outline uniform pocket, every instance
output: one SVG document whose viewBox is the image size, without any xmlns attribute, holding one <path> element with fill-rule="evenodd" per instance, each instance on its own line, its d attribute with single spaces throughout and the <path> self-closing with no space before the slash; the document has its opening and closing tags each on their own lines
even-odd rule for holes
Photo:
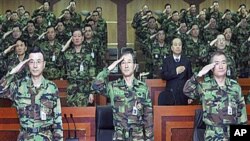
<svg viewBox="0 0 250 141">
<path fill-rule="evenodd" d="M 114 106 L 115 104 L 114 108 L 120 112 L 123 113 L 125 112 L 125 97 L 117 96 L 115 96 L 114 99 Z"/>
</svg>

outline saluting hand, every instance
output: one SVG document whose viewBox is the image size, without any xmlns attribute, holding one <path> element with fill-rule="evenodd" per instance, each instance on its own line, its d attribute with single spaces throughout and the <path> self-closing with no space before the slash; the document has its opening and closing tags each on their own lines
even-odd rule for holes
<svg viewBox="0 0 250 141">
<path fill-rule="evenodd" d="M 61 51 L 64 52 L 69 46 L 72 40 L 72 37 L 71 37 L 64 46 L 63 46 Z"/>
<path fill-rule="evenodd" d="M 215 67 L 216 63 L 212 63 L 210 64 L 209 64 L 203 67 L 201 71 L 199 72 L 197 76 L 200 77 L 206 74 L 212 69 Z"/>
<path fill-rule="evenodd" d="M 4 54 L 6 54 L 12 51 L 13 49 L 16 45 L 16 44 L 9 46 L 8 48 L 4 50 Z"/>
<path fill-rule="evenodd" d="M 30 57 L 29 59 L 27 59 L 21 62 L 15 67 L 11 70 L 10 74 L 14 74 L 21 71 L 25 65 L 26 63 L 30 61 Z"/>
<path fill-rule="evenodd" d="M 120 59 L 113 62 L 108 68 L 109 71 L 113 70 L 117 65 L 118 64 L 125 58 L 123 57 L 120 58 Z"/>
</svg>

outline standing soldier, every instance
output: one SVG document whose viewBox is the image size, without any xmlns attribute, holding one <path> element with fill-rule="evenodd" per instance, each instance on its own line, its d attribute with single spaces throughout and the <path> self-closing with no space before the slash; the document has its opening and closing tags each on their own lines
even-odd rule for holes
<svg viewBox="0 0 250 141">
<path fill-rule="evenodd" d="M 215 51 L 220 51 L 225 53 L 227 60 L 227 73 L 226 75 L 231 78 L 233 79 L 237 79 L 238 74 L 237 73 L 236 65 L 233 54 L 231 54 L 231 53 L 227 51 L 226 46 L 225 36 L 223 34 L 219 34 L 216 39 L 212 41 L 210 45 L 212 45 L 214 41 L 215 48 L 210 47 L 213 48 L 210 51 L 210 55 Z"/>
<path fill-rule="evenodd" d="M 0 98 L 7 98 L 13 101 L 15 107 L 16 107 L 20 123 L 20 132 L 17 140 L 28 141 L 42 141 L 46 140 L 61 141 L 63 140 L 62 119 L 61 114 L 61 107 L 59 95 L 57 86 L 52 82 L 48 80 L 43 77 L 42 73 L 45 67 L 44 56 L 42 52 L 39 48 L 34 48 L 29 55 L 29 59 L 23 61 L 10 71 L 6 76 L 1 79 L 0 92 Z M 31 76 L 27 77 L 14 81 L 13 78 L 27 63 L 28 65 Z"/>
<path fill-rule="evenodd" d="M 170 47 L 166 42 L 166 35 L 163 29 L 160 29 L 157 34 L 156 37 L 156 42 L 152 43 L 151 46 L 151 54 L 152 64 L 151 69 L 152 67 L 152 72 L 153 78 L 161 78 L 161 74 L 160 76 L 162 70 L 163 60 L 164 59 L 169 55 L 170 51 Z"/>
<path fill-rule="evenodd" d="M 69 82 L 69 85 L 67 89 L 67 100 L 68 106 L 87 106 L 89 101 L 88 102 L 89 95 L 93 95 L 91 93 L 91 83 L 95 74 L 95 65 L 91 55 L 91 51 L 89 50 L 83 45 L 84 37 L 82 32 L 81 29 L 74 29 L 72 33 L 72 37 L 66 44 L 62 50 L 61 57 L 59 61 L 60 65 L 65 67 L 66 73 L 66 78 Z M 72 44 L 70 46 L 70 44 L 72 40 Z"/>
<path fill-rule="evenodd" d="M 0 53 L 0 67 L 3 71 L 4 69 L 7 73 L 7 71 L 12 69 L 21 62 L 27 59 L 28 59 L 27 48 L 27 41 L 26 43 L 24 39 L 18 38 L 14 45 L 9 46 L 6 50 L 5 48 L 4 52 Z M 28 69 L 24 68 L 19 73 L 15 75 L 15 79 L 20 79 L 28 76 Z M 11 55 L 8 55 L 14 48 L 15 52 L 15 53 Z"/>
<path fill-rule="evenodd" d="M 106 52 L 103 48 L 101 43 L 99 39 L 99 38 L 94 37 L 93 34 L 92 26 L 88 24 L 85 24 L 83 29 L 84 31 L 84 39 L 85 39 L 83 43 L 87 49 L 91 51 L 91 56 L 94 61 L 95 65 L 95 67 L 98 71 L 102 69 L 105 65 L 105 57 L 104 52 Z"/>
<path fill-rule="evenodd" d="M 122 141 L 126 140 L 135 141 L 153 141 L 154 137 L 153 132 L 153 112 L 151 99 L 146 84 L 134 78 L 134 72 L 136 68 L 135 59 L 133 53 L 124 51 L 120 59 L 112 63 L 108 68 L 104 68 L 102 72 L 99 73 L 92 86 L 93 89 L 102 94 L 110 98 L 113 112 L 115 131 L 113 138 L 114 141 Z M 120 79 L 107 83 L 108 76 L 111 70 L 112 70 L 119 64 L 121 71 L 123 75 L 123 79 Z"/>
<path fill-rule="evenodd" d="M 201 71 L 196 75 L 192 76 L 186 83 L 183 90 L 185 94 L 189 97 L 193 99 L 198 99 L 202 102 L 203 114 L 203 120 L 206 125 L 205 140 L 216 140 L 225 141 L 229 140 L 230 130 L 230 125 L 241 124 L 247 124 L 247 118 L 246 107 L 243 95 L 242 94 L 240 85 L 234 80 L 226 77 L 227 71 L 227 60 L 225 54 L 222 52 L 216 52 L 211 56 L 210 64 L 203 67 Z M 213 77 L 203 77 L 211 70 L 213 73 Z"/>
<path fill-rule="evenodd" d="M 54 27 L 53 26 L 49 26 L 47 29 L 46 39 L 45 40 L 40 42 L 39 47 L 43 50 L 45 54 L 45 59 L 47 68 L 48 69 L 44 70 L 44 75 L 47 79 L 52 80 L 59 79 L 63 76 L 62 75 L 63 72 L 61 68 L 57 62 L 58 58 L 61 51 L 61 45 L 56 39 L 56 32 Z"/>
</svg>

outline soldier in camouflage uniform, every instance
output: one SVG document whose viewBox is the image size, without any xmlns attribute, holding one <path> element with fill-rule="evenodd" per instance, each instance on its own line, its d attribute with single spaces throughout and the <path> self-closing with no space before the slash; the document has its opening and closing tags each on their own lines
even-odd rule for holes
<svg viewBox="0 0 250 141">
<path fill-rule="evenodd" d="M 226 54 L 227 62 L 227 77 L 234 79 L 237 79 L 238 75 L 238 71 L 237 70 L 236 65 L 233 54 L 231 54 L 231 53 L 227 51 L 226 47 L 225 36 L 223 34 L 219 34 L 215 40 L 216 40 L 214 48 L 212 46 L 209 54 L 211 54 L 209 55 L 213 54 L 214 51 L 221 51 L 225 53 Z"/>
<path fill-rule="evenodd" d="M 222 141 L 229 141 L 230 129 L 230 125 L 241 124 L 247 124 L 247 118 L 246 107 L 245 103 L 244 98 L 241 92 L 241 88 L 237 81 L 226 77 L 227 69 L 227 60 L 225 54 L 222 52 L 215 52 L 212 56 L 210 62 L 212 63 L 203 67 L 201 71 L 190 78 L 186 83 L 183 90 L 186 95 L 191 98 L 195 99 L 199 98 L 202 103 L 203 113 L 203 121 L 205 122 L 206 126 L 205 136 L 205 140 Z M 213 77 L 202 77 L 207 74 L 211 69 L 213 73 Z"/>
<path fill-rule="evenodd" d="M 62 45 L 56 40 L 56 32 L 54 27 L 53 26 L 49 26 L 47 29 L 46 39 L 37 44 L 42 49 L 45 54 L 46 68 L 44 71 L 44 75 L 47 79 L 52 80 L 54 80 L 62 78 L 62 73 L 63 73 L 62 69 L 57 62 L 57 61 L 59 57 L 59 53 L 60 55 Z"/>
<path fill-rule="evenodd" d="M 209 21 L 209 23 L 204 27 L 203 34 L 203 38 L 205 39 L 203 39 L 206 43 L 210 43 L 219 33 L 218 28 L 218 23 L 215 18 L 212 17 Z"/>
<path fill-rule="evenodd" d="M 163 59 L 165 59 L 170 53 L 170 47 L 166 42 L 166 35 L 163 29 L 160 29 L 158 32 L 158 34 L 156 36 L 157 41 L 153 43 L 152 43 L 150 48 L 152 65 L 150 68 L 152 68 L 152 72 L 153 78 L 161 78 L 160 74 L 161 74 L 162 67 L 163 63 Z"/>
<path fill-rule="evenodd" d="M 203 41 L 201 38 L 200 34 L 200 30 L 197 24 L 193 24 L 191 27 L 190 32 L 190 36 L 186 39 L 183 52 L 184 52 L 184 55 L 187 56 L 192 63 L 192 70 L 194 71 L 198 71 L 203 63 L 207 63 L 208 48 L 208 46 Z"/>
<path fill-rule="evenodd" d="M 7 36 L 7 37 L 3 39 L 2 44 L 0 46 L 1 46 L 0 48 L 0 52 L 1 52 L 11 45 L 13 45 L 17 39 L 21 37 L 22 33 L 21 28 L 20 30 L 20 26 L 16 25 L 12 28 L 11 34 Z"/>
<path fill-rule="evenodd" d="M 169 16 L 170 18 L 171 12 L 171 4 L 167 3 L 168 4 L 165 4 L 164 8 L 165 8 L 162 13 L 155 13 L 158 17 L 158 18 L 157 20 L 159 24 L 161 24 L 165 21 L 163 20 L 168 20 Z"/>
<path fill-rule="evenodd" d="M 16 107 L 19 118 L 20 124 L 20 131 L 17 141 L 27 141 L 62 141 L 63 139 L 62 119 L 61 114 L 61 107 L 59 95 L 57 86 L 52 82 L 48 80 L 43 77 L 42 72 L 45 67 L 45 62 L 43 56 L 43 54 L 39 48 L 34 48 L 34 50 L 30 53 L 29 58 L 19 64 L 13 69 L 1 80 L 0 91 L 0 98 L 7 98 L 13 101 L 15 107 Z M 30 77 L 26 77 L 17 81 L 13 81 L 14 75 L 22 69 L 26 64 L 28 64 L 31 75 Z"/>
<path fill-rule="evenodd" d="M 56 36 L 59 43 L 63 45 L 67 43 L 66 42 L 70 39 L 71 35 L 71 31 L 69 31 L 69 32 L 65 30 L 65 27 L 63 22 L 62 21 L 58 21 L 56 26 L 57 28 L 56 27 L 57 33 L 57 35 Z"/>
<path fill-rule="evenodd" d="M 65 68 L 66 72 L 66 76 L 65 76 L 69 83 L 69 85 L 67 89 L 67 102 L 68 106 L 87 106 L 89 101 L 88 100 L 90 94 L 91 96 L 91 83 L 93 79 L 94 76 L 95 78 L 95 65 L 91 55 L 91 51 L 88 49 L 82 44 L 84 39 L 83 33 L 82 33 L 81 29 L 74 29 L 72 33 L 72 44 L 67 49 L 63 48 L 64 53 L 61 53 L 61 58 L 59 64 Z M 68 46 L 63 46 L 66 47 Z"/>
<path fill-rule="evenodd" d="M 27 41 L 26 43 L 24 39 L 19 38 L 15 43 L 16 44 L 9 46 L 6 50 L 5 48 L 4 52 L 0 53 L 0 68 L 6 72 L 12 69 L 21 62 L 27 59 L 28 59 L 27 50 Z M 15 79 L 21 79 L 28 76 L 28 69 L 24 68 L 19 73 L 15 75 Z M 16 52 L 11 55 L 7 55 L 13 50 Z"/>
<path fill-rule="evenodd" d="M 113 111 L 113 121 L 115 128 L 115 132 L 113 136 L 114 141 L 154 141 L 153 126 L 153 113 L 152 104 L 148 89 L 145 83 L 135 79 L 134 74 L 136 67 L 134 55 L 130 52 L 124 52 L 119 60 L 112 63 L 108 68 L 104 68 L 102 72 L 99 73 L 97 77 L 93 83 L 92 88 L 99 93 L 110 98 Z M 115 68 L 119 64 L 121 71 L 123 75 L 123 79 L 120 79 L 107 83 L 108 76 L 111 70 Z"/>
<path fill-rule="evenodd" d="M 28 54 L 33 47 L 39 36 L 35 31 L 35 22 L 31 20 L 29 22 L 28 20 L 26 27 L 27 25 L 27 27 L 23 34 L 23 38 L 26 40 L 28 49 L 27 50 Z"/>
<path fill-rule="evenodd" d="M 76 27 L 80 28 L 81 22 L 82 22 L 82 18 L 81 14 L 77 13 L 76 10 L 76 2 L 73 0 L 71 0 L 69 3 L 69 8 L 71 15 L 71 20 L 72 20 Z"/>
<path fill-rule="evenodd" d="M 92 26 L 88 24 L 86 24 L 83 29 L 84 31 L 84 39 L 85 39 L 83 43 L 87 49 L 91 51 L 91 56 L 94 61 L 95 65 L 95 68 L 99 71 L 101 71 L 102 68 L 105 67 L 105 55 L 104 53 L 105 51 L 103 47 L 101 42 L 100 42 L 99 38 L 94 37 L 93 34 Z"/>
<path fill-rule="evenodd" d="M 3 25 L 2 29 L 3 28 L 2 30 L 5 32 L 10 31 L 13 27 L 17 25 L 21 27 L 21 23 L 19 21 L 18 13 L 15 11 L 14 10 L 11 14 L 10 20 L 4 21 Z"/>
<path fill-rule="evenodd" d="M 240 52 L 241 56 L 239 57 L 241 58 L 239 62 L 240 68 L 240 77 L 246 77 L 244 78 L 250 77 L 250 55 L 249 57 L 250 51 L 250 34 L 248 38 L 243 44 L 242 44 L 240 48 Z"/>
<path fill-rule="evenodd" d="M 41 6 L 33 12 L 33 16 L 31 17 L 35 18 L 33 17 L 37 17 L 37 15 L 41 15 L 44 19 L 44 22 L 47 24 L 45 25 L 52 26 L 50 25 L 54 26 L 56 21 L 56 17 L 53 13 L 49 8 L 50 8 L 50 2 L 48 1 L 44 1 L 42 6 Z"/>
</svg>

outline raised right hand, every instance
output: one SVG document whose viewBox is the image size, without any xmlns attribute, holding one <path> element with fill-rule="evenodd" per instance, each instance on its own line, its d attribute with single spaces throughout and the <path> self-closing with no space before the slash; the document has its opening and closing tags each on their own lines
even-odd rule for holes
<svg viewBox="0 0 250 141">
<path fill-rule="evenodd" d="M 4 50 L 4 54 L 6 54 L 12 51 L 13 49 L 16 45 L 17 44 L 14 44 L 8 47 L 8 48 Z"/>
<path fill-rule="evenodd" d="M 203 67 L 201 71 L 200 70 L 197 76 L 200 77 L 204 76 L 206 74 L 215 67 L 216 63 L 213 63 L 209 64 Z"/>
<path fill-rule="evenodd" d="M 14 74 L 21 71 L 24 67 L 26 63 L 30 61 L 30 57 L 29 59 L 27 59 L 21 62 L 15 67 L 11 70 L 10 74 Z"/>
<path fill-rule="evenodd" d="M 124 58 L 125 57 L 121 57 L 120 59 L 113 62 L 108 68 L 109 71 L 113 70 Z"/>
</svg>

